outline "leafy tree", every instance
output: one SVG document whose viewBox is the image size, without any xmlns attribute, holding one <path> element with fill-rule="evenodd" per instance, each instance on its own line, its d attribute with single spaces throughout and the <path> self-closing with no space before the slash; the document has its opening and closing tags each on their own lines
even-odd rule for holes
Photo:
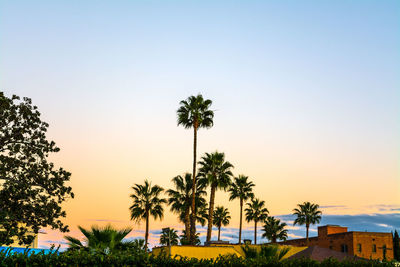
<svg viewBox="0 0 400 267">
<path fill-rule="evenodd" d="M 127 250 L 135 246 L 136 242 L 132 241 L 126 241 L 122 240 L 132 231 L 132 228 L 127 228 L 119 230 L 115 229 L 112 225 L 108 225 L 104 227 L 99 227 L 95 225 L 90 228 L 91 229 L 86 229 L 80 226 L 78 226 L 79 229 L 84 236 L 83 242 L 76 238 L 71 236 L 67 236 L 63 237 L 68 241 L 68 250 L 85 249 L 92 251 L 97 251 L 107 253 L 105 254 L 111 253 L 116 251 Z"/>
<path fill-rule="evenodd" d="M 179 238 L 177 232 L 177 231 L 172 228 L 163 228 L 160 237 L 160 244 L 163 245 L 169 246 L 172 245 L 178 245 Z"/>
<path fill-rule="evenodd" d="M 145 240 L 145 248 L 147 249 L 148 244 L 149 226 L 149 220 L 151 215 L 155 220 L 159 217 L 160 221 L 163 217 L 164 210 L 162 205 L 167 202 L 166 199 L 160 197 L 160 195 L 164 190 L 163 188 L 157 185 L 152 186 L 148 180 L 144 180 L 144 185 L 136 184 L 132 187 L 134 193 L 129 196 L 133 199 L 133 203 L 130 208 L 131 216 L 131 220 L 139 221 L 144 219 L 146 221 Z"/>
<path fill-rule="evenodd" d="M 16 238 L 20 244 L 30 245 L 41 228 L 48 227 L 64 232 L 68 232 L 68 226 L 62 223 L 61 219 L 66 216 L 66 212 L 62 209 L 61 205 L 66 199 L 75 197 L 70 186 L 65 185 L 70 179 L 71 174 L 62 168 L 56 168 L 53 163 L 48 160 L 49 155 L 60 150 L 53 141 L 48 140 L 46 134 L 49 125 L 41 120 L 41 115 L 37 107 L 33 105 L 31 99 L 27 98 L 21 99 L 14 95 L 10 98 L 6 97 L 3 92 L 0 92 L 0 221 L 0 245 L 10 245 Z"/>
<path fill-rule="evenodd" d="M 172 212 L 179 214 L 179 220 L 185 224 L 185 232 L 188 233 L 190 232 L 190 222 L 189 218 L 191 203 L 192 179 L 190 173 L 186 173 L 183 177 L 180 174 L 172 179 L 175 189 L 171 189 L 167 190 L 168 199 L 168 203 Z M 204 227 L 205 221 L 205 214 L 207 207 L 206 199 L 203 197 L 206 195 L 205 186 L 204 184 L 200 184 L 196 178 L 197 185 L 196 186 L 196 213 L 197 221 L 201 223 Z"/>
<path fill-rule="evenodd" d="M 187 231 L 183 230 L 181 235 L 180 236 L 180 241 L 181 245 L 199 245 L 201 244 L 200 237 L 199 238 L 200 234 L 201 233 L 196 233 L 195 236 L 195 238 L 193 242 L 189 241 L 187 238 L 186 232 Z"/>
<path fill-rule="evenodd" d="M 246 220 L 247 222 L 254 221 L 255 225 L 254 232 L 254 243 L 257 244 L 257 223 L 261 221 L 261 222 L 265 220 L 267 217 L 269 212 L 267 208 L 265 206 L 265 201 L 260 200 L 256 198 L 252 198 L 250 203 L 247 203 L 247 207 L 245 210 L 246 216 Z"/>
<path fill-rule="evenodd" d="M 309 227 L 320 222 L 322 213 L 319 209 L 319 205 L 317 204 L 313 204 L 309 202 L 305 202 L 302 204 L 297 204 L 298 208 L 294 209 L 293 211 L 293 215 L 297 216 L 297 217 L 294 221 L 293 225 L 305 225 L 306 227 L 306 238 L 307 246 L 309 243 Z"/>
<path fill-rule="evenodd" d="M 243 204 L 249 199 L 253 198 L 254 196 L 252 189 L 255 185 L 250 181 L 248 181 L 248 176 L 240 175 L 237 177 L 235 177 L 233 183 L 232 182 L 230 189 L 229 187 L 230 196 L 229 200 L 233 200 L 238 198 L 240 201 L 240 215 L 239 234 L 239 244 L 241 244 L 242 222 Z"/>
<path fill-rule="evenodd" d="M 220 241 L 220 231 L 222 226 L 226 226 L 228 225 L 231 218 L 230 214 L 227 208 L 225 208 L 222 206 L 217 206 L 215 211 L 213 215 L 213 222 L 216 227 L 218 227 L 218 241 Z"/>
<path fill-rule="evenodd" d="M 394 259 L 398 261 L 400 261 L 400 240 L 399 235 L 397 231 L 398 230 L 395 230 L 393 238 L 393 245 Z"/>
<path fill-rule="evenodd" d="M 194 240 L 196 231 L 196 211 L 195 206 L 196 178 L 197 148 L 197 132 L 199 128 L 210 128 L 213 126 L 213 122 L 214 112 L 210 108 L 212 101 L 208 99 L 204 99 L 202 95 L 198 94 L 197 96 L 191 96 L 185 100 L 181 100 L 179 109 L 177 111 L 177 122 L 178 126 L 181 125 L 186 129 L 193 128 L 194 133 L 193 152 L 193 169 L 192 176 L 193 180 L 192 187 L 192 196 L 191 209 L 192 213 L 190 225 L 190 234 L 186 233 L 191 237 L 190 240 Z"/>
<path fill-rule="evenodd" d="M 231 170 L 234 166 L 229 162 L 225 160 L 225 154 L 223 153 L 215 152 L 211 154 L 207 153 L 202 158 L 200 162 L 199 176 L 202 182 L 210 186 L 210 197 L 208 218 L 207 241 L 208 243 L 211 239 L 211 234 L 213 222 L 213 217 L 215 197 L 215 193 L 217 189 L 227 190 L 231 183 L 231 178 L 232 174 Z"/>
<path fill-rule="evenodd" d="M 268 216 L 263 227 L 264 232 L 262 236 L 268 239 L 273 243 L 276 243 L 278 239 L 279 240 L 286 240 L 288 236 L 287 231 L 288 233 L 288 230 L 284 228 L 288 225 L 287 224 L 283 222 L 281 223 L 280 219 L 276 219 L 272 216 Z"/>
</svg>

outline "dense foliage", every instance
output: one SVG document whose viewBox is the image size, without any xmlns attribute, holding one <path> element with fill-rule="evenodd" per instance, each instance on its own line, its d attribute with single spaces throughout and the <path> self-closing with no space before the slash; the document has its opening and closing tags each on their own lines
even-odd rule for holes
<svg viewBox="0 0 400 267">
<path fill-rule="evenodd" d="M 70 179 L 71 174 L 62 168 L 56 168 L 53 163 L 48 160 L 49 155 L 60 151 L 54 141 L 48 140 L 46 133 L 49 125 L 41 120 L 41 115 L 37 107 L 33 105 L 31 99 L 27 98 L 21 99 L 14 95 L 10 98 L 6 97 L 3 92 L 0 92 L 0 201 L 0 239 L 0 245 L 8 245 L 12 243 L 14 238 L 18 239 L 20 244 L 30 244 L 40 228 L 49 227 L 65 232 L 69 229 L 60 219 L 66 216 L 66 212 L 62 209 L 61 205 L 66 199 L 74 197 L 71 187 L 65 185 Z"/>
<path fill-rule="evenodd" d="M 397 230 L 396 229 L 393 235 L 393 246 L 394 258 L 395 260 L 400 261 L 400 238 Z"/>
<path fill-rule="evenodd" d="M 217 267 L 221 266 L 250 267 L 254 266 L 287 267 L 300 267 L 304 266 L 311 267 L 320 267 L 318 266 L 333 267 L 339 266 L 347 267 L 354 266 L 358 267 L 387 266 L 395 266 L 395 264 L 386 262 L 382 263 L 375 261 L 348 261 L 340 262 L 330 259 L 320 263 L 312 260 L 285 260 L 279 261 L 275 258 L 267 258 L 263 256 L 245 259 L 234 256 L 226 256 L 213 260 L 202 260 L 182 258 L 178 257 L 174 258 L 170 258 L 166 256 L 161 256 L 157 257 L 149 255 L 140 249 L 133 249 L 129 251 L 113 253 L 108 254 L 102 253 L 91 253 L 85 250 L 70 251 L 58 254 L 52 253 L 47 255 L 41 254 L 36 254 L 29 256 L 27 254 L 17 254 L 11 255 L 8 251 L 4 252 L 0 252 L 0 266 L 17 266 L 21 267 L 36 266 L 72 266 L 76 267 L 101 266 L 112 266 L 116 267 L 121 266 L 130 266 L 145 267 L 156 266 L 175 266 L 180 267 L 199 266 L 213 266 Z"/>
</svg>

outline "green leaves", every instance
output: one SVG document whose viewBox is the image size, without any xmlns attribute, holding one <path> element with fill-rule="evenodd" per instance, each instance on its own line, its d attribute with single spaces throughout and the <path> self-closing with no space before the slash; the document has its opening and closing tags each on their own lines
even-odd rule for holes
<svg viewBox="0 0 400 267">
<path fill-rule="evenodd" d="M 180 102 L 180 106 L 177 112 L 177 118 L 178 126 L 181 125 L 186 129 L 193 128 L 210 128 L 213 126 L 213 122 L 214 112 L 208 108 L 212 105 L 212 101 L 208 99 L 205 100 L 201 94 L 196 95 L 198 96 L 191 96 L 187 99 Z"/>
<path fill-rule="evenodd" d="M 40 228 L 47 227 L 58 229 L 62 232 L 68 231 L 68 227 L 62 223 L 61 218 L 66 216 L 65 211 L 61 208 L 61 204 L 68 199 L 74 197 L 71 187 L 65 185 L 70 179 L 71 174 L 62 168 L 55 168 L 53 163 L 48 161 L 48 156 L 59 151 L 54 141 L 49 141 L 46 136 L 47 129 L 49 125 L 41 120 L 37 107 L 32 105 L 31 99 L 25 98 L 21 101 L 18 96 L 7 97 L 0 91 L 0 180 L 1 184 L 0 191 L 0 225 L 5 230 L 0 232 L 0 244 L 7 245 L 12 243 L 15 236 L 21 244 L 30 244 Z"/>
<path fill-rule="evenodd" d="M 321 215 L 322 213 L 319 209 L 319 205 L 317 204 L 313 204 L 309 202 L 305 202 L 302 204 L 298 204 L 298 208 L 294 209 L 292 214 L 297 216 L 297 217 L 294 222 L 294 225 L 298 224 L 299 225 L 307 225 L 319 223 L 321 219 Z"/>
<path fill-rule="evenodd" d="M 287 234 L 288 230 L 284 228 L 288 225 L 285 223 L 280 221 L 280 219 L 276 219 L 275 217 L 271 216 L 272 217 L 267 217 L 267 218 L 263 227 L 263 232 L 262 236 L 268 239 L 273 243 L 276 243 L 277 240 L 286 240 L 288 236 Z"/>
</svg>

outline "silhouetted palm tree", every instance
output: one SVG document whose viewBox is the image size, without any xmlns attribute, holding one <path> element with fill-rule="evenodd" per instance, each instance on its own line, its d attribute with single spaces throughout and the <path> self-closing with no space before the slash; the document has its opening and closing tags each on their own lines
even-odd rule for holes
<svg viewBox="0 0 400 267">
<path fill-rule="evenodd" d="M 231 183 L 231 178 L 232 174 L 231 170 L 234 166 L 229 162 L 225 160 L 225 154 L 223 153 L 215 152 L 211 154 L 207 153 L 202 158 L 200 162 L 199 176 L 202 182 L 210 186 L 210 197 L 208 218 L 207 241 L 208 243 L 211 239 L 211 234 L 213 222 L 213 217 L 215 197 L 215 193 L 218 188 L 224 190 L 228 189 Z"/>
<path fill-rule="evenodd" d="M 180 241 L 181 245 L 199 245 L 201 244 L 200 237 L 199 239 L 200 234 L 198 233 L 195 234 L 195 237 L 193 242 L 191 242 L 186 238 L 186 234 L 185 230 L 183 230 L 181 235 L 180 236 Z"/>
<path fill-rule="evenodd" d="M 99 227 L 95 225 L 90 228 L 91 229 L 86 229 L 80 226 L 78 226 L 79 229 L 84 236 L 83 244 L 79 239 L 69 236 L 63 236 L 68 242 L 68 250 L 79 249 L 85 249 L 101 251 L 105 253 L 111 253 L 118 250 L 126 250 L 131 247 L 133 243 L 128 241 L 122 241 L 132 230 L 132 228 L 127 228 L 119 230 L 110 225 L 103 227 Z"/>
<path fill-rule="evenodd" d="M 288 225 L 285 223 L 280 221 L 280 219 L 277 219 L 272 216 L 266 218 L 263 228 L 264 234 L 263 232 L 262 237 L 269 239 L 272 243 L 276 243 L 278 239 L 279 240 L 286 240 L 288 236 L 287 234 L 288 230 L 284 228 Z"/>
<path fill-rule="evenodd" d="M 250 203 L 247 203 L 247 208 L 245 209 L 246 215 L 246 220 L 247 222 L 254 221 L 255 225 L 254 232 L 254 243 L 257 244 L 257 224 L 258 222 L 262 222 L 267 218 L 269 210 L 265 207 L 265 202 L 260 200 L 256 198 L 257 199 L 252 198 Z"/>
<path fill-rule="evenodd" d="M 213 215 L 213 222 L 216 227 L 218 227 L 218 241 L 220 241 L 220 234 L 221 226 L 226 226 L 228 225 L 231 218 L 229 214 L 230 214 L 227 208 L 225 208 L 222 206 L 217 206 L 215 211 Z"/>
<path fill-rule="evenodd" d="M 310 225 L 316 224 L 320 222 L 322 213 L 319 209 L 319 205 L 317 204 L 313 204 L 309 202 L 305 202 L 302 204 L 297 204 L 298 208 L 294 209 L 292 214 L 297 216 L 297 217 L 294 221 L 293 225 L 306 225 L 306 237 L 307 247 L 309 243 L 309 229 Z"/>
<path fill-rule="evenodd" d="M 198 94 L 197 96 L 191 96 L 185 100 L 181 101 L 179 109 L 177 111 L 177 120 L 178 126 L 181 125 L 186 129 L 193 128 L 194 133 L 193 152 L 193 168 L 192 177 L 193 181 L 192 186 L 192 198 L 191 209 L 192 213 L 191 220 L 190 233 L 191 239 L 194 239 L 196 231 L 196 213 L 195 204 L 196 178 L 197 148 L 197 132 L 199 128 L 210 128 L 213 126 L 213 122 L 214 112 L 210 108 L 212 101 L 208 99 L 204 99 L 202 95 Z"/>
<path fill-rule="evenodd" d="M 177 231 L 172 228 L 163 228 L 160 237 L 160 244 L 163 245 L 169 246 L 172 245 L 178 245 L 179 239 L 177 232 Z"/>
<path fill-rule="evenodd" d="M 241 244 L 242 223 L 242 219 L 243 205 L 247 200 L 252 198 L 255 196 L 254 195 L 251 188 L 255 186 L 251 181 L 248 181 L 248 177 L 243 175 L 239 175 L 238 177 L 235 177 L 233 183 L 232 182 L 230 189 L 229 187 L 230 196 L 229 200 L 233 200 L 238 198 L 240 201 L 240 214 L 239 235 L 239 244 Z"/>
<path fill-rule="evenodd" d="M 180 174 L 172 179 L 175 189 L 170 189 L 166 191 L 167 195 L 169 196 L 168 201 L 171 211 L 179 215 L 179 220 L 185 224 L 185 231 L 188 235 L 190 232 L 190 221 L 189 219 L 191 203 L 191 199 L 192 185 L 193 181 L 190 173 L 185 173 L 183 177 Z M 206 195 L 205 186 L 204 184 L 200 184 L 196 178 L 196 199 L 195 197 L 196 205 L 196 216 L 198 221 L 204 226 L 205 222 L 204 216 L 204 211 L 207 206 L 206 199 L 203 197 Z M 189 235 L 186 237 L 189 238 Z"/>
<path fill-rule="evenodd" d="M 163 188 L 157 185 L 152 186 L 148 180 L 145 180 L 144 185 L 136 184 L 132 187 L 134 193 L 130 196 L 134 202 L 130 208 L 131 216 L 131 220 L 139 221 L 144 219 L 146 221 L 145 240 L 145 244 L 146 250 L 148 245 L 149 225 L 149 220 L 151 215 L 155 219 L 162 219 L 164 210 L 162 205 L 167 202 L 166 199 L 160 197 L 160 195 L 164 190 Z"/>
</svg>

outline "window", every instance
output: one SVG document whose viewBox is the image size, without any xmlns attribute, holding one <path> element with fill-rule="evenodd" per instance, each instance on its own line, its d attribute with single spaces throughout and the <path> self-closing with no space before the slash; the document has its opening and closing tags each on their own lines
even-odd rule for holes
<svg viewBox="0 0 400 267">
<path fill-rule="evenodd" d="M 373 244 L 372 247 L 372 252 L 375 253 L 376 253 L 376 248 L 377 250 L 376 244 Z"/>
<path fill-rule="evenodd" d="M 346 244 L 342 244 L 341 247 L 341 252 L 348 252 L 348 248 Z"/>
<path fill-rule="evenodd" d="M 358 243 L 357 246 L 357 252 L 361 253 L 362 249 L 362 247 L 360 243 Z"/>
</svg>

